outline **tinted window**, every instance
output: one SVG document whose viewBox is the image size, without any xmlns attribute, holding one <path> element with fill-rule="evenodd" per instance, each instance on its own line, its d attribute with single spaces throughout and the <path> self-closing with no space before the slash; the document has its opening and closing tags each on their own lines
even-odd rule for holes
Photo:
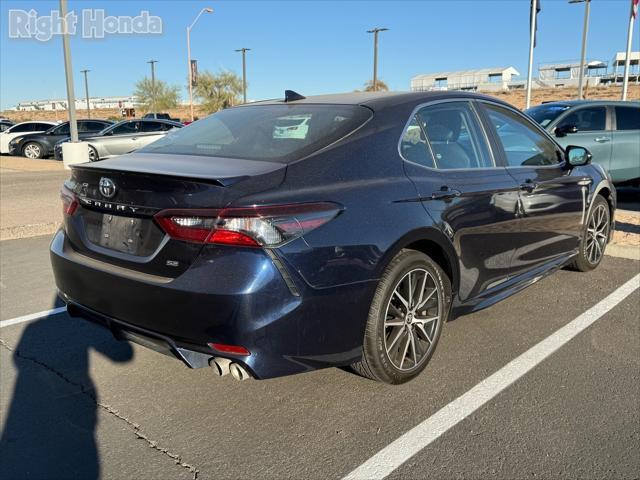
<svg viewBox="0 0 640 480">
<path fill-rule="evenodd" d="M 426 137 L 415 116 L 414 115 L 411 122 L 408 126 L 404 134 L 400 144 L 400 150 L 404 159 L 421 165 L 433 168 L 435 166 L 433 162 L 433 157 L 427 144 Z"/>
<path fill-rule="evenodd" d="M 571 112 L 559 122 L 558 127 L 576 126 L 579 131 L 601 131 L 606 129 L 606 107 L 592 107 L 588 108 L 581 108 Z"/>
<path fill-rule="evenodd" d="M 525 110 L 524 112 L 532 118 L 538 123 L 542 126 L 545 127 L 555 120 L 561 114 L 571 107 L 568 105 L 553 105 L 542 105 Z"/>
<path fill-rule="evenodd" d="M 166 125 L 166 124 L 159 122 L 145 121 L 147 122 L 142 122 L 142 131 L 145 132 L 160 132 L 165 131 L 167 130 Z"/>
<path fill-rule="evenodd" d="M 507 109 L 493 105 L 485 104 L 485 108 L 502 146 L 509 166 L 529 166 L 550 165 L 558 163 L 559 158 L 556 145 L 544 135 L 538 131 L 525 119 Z"/>
<path fill-rule="evenodd" d="M 305 156 L 338 140 L 354 130 L 371 117 L 372 112 L 364 107 L 352 105 L 286 105 L 259 105 L 238 107 L 223 110 L 168 135 L 140 150 L 144 152 L 197 155 L 283 162 L 289 162 Z"/>
<path fill-rule="evenodd" d="M 27 124 L 19 124 L 13 127 L 10 131 L 12 133 L 16 133 L 31 132 L 35 130 L 33 130 L 34 124 L 29 123 Z"/>
<path fill-rule="evenodd" d="M 120 135 L 138 133 L 139 129 L 139 122 L 127 122 L 120 124 L 111 130 L 113 135 Z"/>
<path fill-rule="evenodd" d="M 101 122 L 90 121 L 86 121 L 88 122 L 84 122 L 86 126 L 85 127 L 87 132 L 97 132 L 109 125 Z"/>
<path fill-rule="evenodd" d="M 620 131 L 621 130 L 640 130 L 640 108 L 634 107 L 615 107 L 616 117 L 616 129 Z"/>
<path fill-rule="evenodd" d="M 33 124 L 35 125 L 35 130 L 38 131 L 45 131 L 51 128 L 53 126 L 50 124 L 42 123 Z"/>
<path fill-rule="evenodd" d="M 10 128 L 11 126 L 11 124 L 5 123 L 0 123 L 0 132 L 2 132 Z"/>
<path fill-rule="evenodd" d="M 57 135 L 70 135 L 70 124 L 67 122 L 57 127 L 52 130 L 52 134 Z"/>
<path fill-rule="evenodd" d="M 435 167 L 441 169 L 478 168 L 494 167 L 475 113 L 468 102 L 451 102 L 426 107 L 418 111 L 417 116 L 418 121 L 426 135 L 428 143 L 435 158 Z"/>
</svg>

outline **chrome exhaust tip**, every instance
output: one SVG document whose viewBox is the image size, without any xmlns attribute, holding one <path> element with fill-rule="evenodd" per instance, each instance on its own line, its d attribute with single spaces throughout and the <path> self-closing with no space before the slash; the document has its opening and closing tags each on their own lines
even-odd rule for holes
<svg viewBox="0 0 640 480">
<path fill-rule="evenodd" d="M 216 375 L 220 376 L 224 376 L 230 373 L 231 360 L 223 358 L 218 357 L 214 357 L 209 360 L 209 365 L 213 368 Z"/>
<path fill-rule="evenodd" d="M 247 380 L 252 378 L 249 372 L 242 366 L 236 363 L 232 363 L 229 367 L 230 372 L 234 379 L 240 381 Z"/>
</svg>

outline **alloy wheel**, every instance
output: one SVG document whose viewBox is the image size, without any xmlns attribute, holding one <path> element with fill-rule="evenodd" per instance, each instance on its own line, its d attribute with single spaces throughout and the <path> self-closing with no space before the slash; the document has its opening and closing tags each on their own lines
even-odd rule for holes
<svg viewBox="0 0 640 480">
<path fill-rule="evenodd" d="M 24 149 L 24 154 L 27 158 L 36 159 L 40 157 L 41 150 L 39 146 L 37 144 L 31 143 L 27 145 L 26 145 Z"/>
<path fill-rule="evenodd" d="M 586 233 L 585 254 L 588 260 L 592 265 L 598 263 L 603 256 L 609 233 L 609 221 L 607 207 L 599 203 L 593 211 L 590 217 Z"/>
<path fill-rule="evenodd" d="M 385 314 L 384 329 L 384 345 L 388 359 L 394 367 L 402 371 L 408 371 L 417 368 L 429 357 L 434 345 L 434 339 L 440 320 L 441 308 L 437 283 L 430 273 L 424 269 L 418 268 L 411 271 L 404 275 L 397 284 L 388 302 Z"/>
</svg>

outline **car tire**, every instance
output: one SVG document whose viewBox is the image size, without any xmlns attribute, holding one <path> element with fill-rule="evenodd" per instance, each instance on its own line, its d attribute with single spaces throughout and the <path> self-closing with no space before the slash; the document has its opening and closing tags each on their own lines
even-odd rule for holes
<svg viewBox="0 0 640 480">
<path fill-rule="evenodd" d="M 361 360 L 351 365 L 356 372 L 365 377 L 390 384 L 402 384 L 414 378 L 423 371 L 435 350 L 444 323 L 447 319 L 451 297 L 451 285 L 450 280 L 439 265 L 426 255 L 418 251 L 405 249 L 398 253 L 387 266 L 378 285 L 371 304 L 364 336 Z"/>
<path fill-rule="evenodd" d="M 609 205 L 605 198 L 601 195 L 597 195 L 594 200 L 587 219 L 583 228 L 579 249 L 577 255 L 569 266 L 573 270 L 583 272 L 587 272 L 596 268 L 602 260 L 609 236 L 611 225 Z"/>
<path fill-rule="evenodd" d="M 40 159 L 44 157 L 44 149 L 40 143 L 36 142 L 27 142 L 22 148 L 22 155 L 27 158 L 34 159 Z"/>
<path fill-rule="evenodd" d="M 100 159 L 97 151 L 93 146 L 89 145 L 89 161 L 92 162 L 99 161 Z"/>
</svg>

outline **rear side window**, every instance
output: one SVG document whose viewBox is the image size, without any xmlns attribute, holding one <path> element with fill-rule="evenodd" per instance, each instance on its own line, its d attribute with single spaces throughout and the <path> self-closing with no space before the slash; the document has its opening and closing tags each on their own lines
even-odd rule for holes
<svg viewBox="0 0 640 480">
<path fill-rule="evenodd" d="M 368 108 L 355 105 L 284 104 L 282 105 L 263 105 L 245 106 L 223 110 L 176 131 L 140 150 L 144 152 L 193 155 L 261 160 L 287 163 L 303 157 L 333 143 L 352 132 L 371 118 L 372 113 Z"/>
<path fill-rule="evenodd" d="M 415 115 L 406 129 L 400 144 L 400 151 L 403 158 L 408 161 L 427 167 L 434 168 L 433 157 L 427 144 L 426 137 Z"/>
<path fill-rule="evenodd" d="M 435 166 L 439 169 L 454 169 L 485 168 L 494 166 L 489 151 L 476 115 L 469 102 L 449 102 L 425 107 L 417 112 L 416 117 L 427 138 L 428 144 L 435 160 Z"/>
<path fill-rule="evenodd" d="M 112 130 L 113 135 L 120 135 L 137 133 L 138 131 L 139 122 L 126 122 L 119 125 Z"/>
<path fill-rule="evenodd" d="M 52 125 L 51 124 L 41 123 L 36 123 L 38 124 L 34 124 L 34 130 L 37 131 L 45 131 L 52 127 Z"/>
<path fill-rule="evenodd" d="M 567 116 L 560 121 L 558 128 L 573 126 L 577 127 L 578 131 L 602 131 L 606 129 L 606 107 L 592 107 L 588 108 L 581 108 L 569 113 Z"/>
<path fill-rule="evenodd" d="M 507 109 L 486 103 L 484 107 L 504 151 L 508 166 L 537 166 L 552 165 L 558 163 L 559 159 L 555 144 L 535 128 L 525 119 Z"/>
<path fill-rule="evenodd" d="M 161 122 L 146 121 L 141 123 L 143 132 L 160 132 L 165 130 L 164 126 L 166 125 Z"/>
<path fill-rule="evenodd" d="M 621 107 L 615 106 L 616 118 L 616 130 L 620 131 L 623 130 L 640 130 L 640 108 L 636 107 Z"/>
</svg>

